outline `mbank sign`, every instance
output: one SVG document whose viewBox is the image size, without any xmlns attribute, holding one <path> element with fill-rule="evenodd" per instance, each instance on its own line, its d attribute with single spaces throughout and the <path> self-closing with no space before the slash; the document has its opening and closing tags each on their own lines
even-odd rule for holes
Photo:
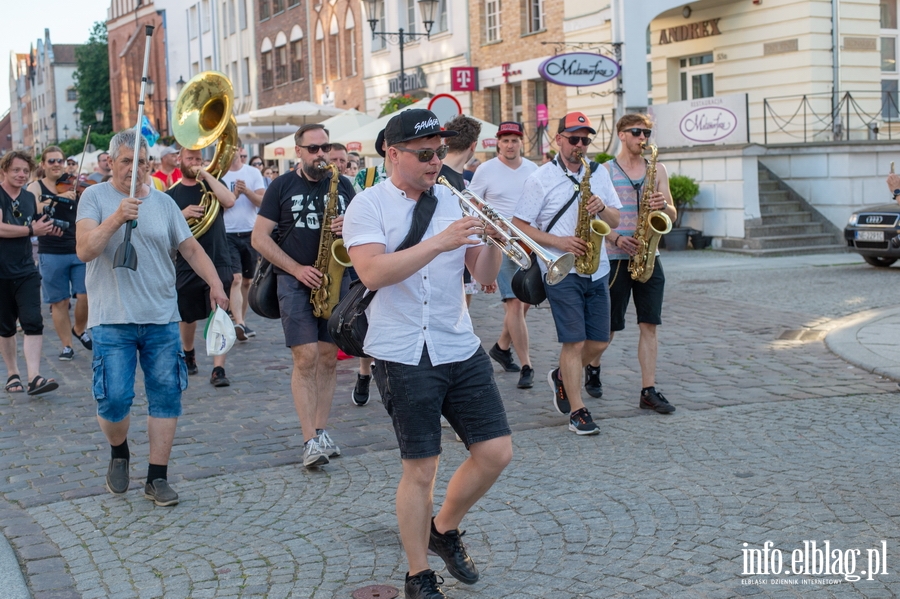
<svg viewBox="0 0 900 599">
<path fill-rule="evenodd" d="M 597 54 L 582 52 L 576 52 L 557 55 L 546 60 L 539 66 L 539 74 L 546 80 L 559 85 L 581 87 L 596 85 L 612 80 L 619 74 L 620 68 L 619 64 L 610 58 Z"/>
</svg>

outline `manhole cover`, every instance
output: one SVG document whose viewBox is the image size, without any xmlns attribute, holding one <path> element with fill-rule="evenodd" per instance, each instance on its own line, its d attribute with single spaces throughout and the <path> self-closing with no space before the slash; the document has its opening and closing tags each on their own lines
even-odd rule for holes
<svg viewBox="0 0 900 599">
<path fill-rule="evenodd" d="M 386 585 L 373 585 L 369 586 L 363 587 L 352 592 L 352 597 L 355 599 L 395 599 L 399 594 L 399 590 L 394 587 Z"/>
<path fill-rule="evenodd" d="M 808 341 L 815 341 L 823 339 L 827 333 L 826 331 L 811 329 L 803 329 L 801 330 L 789 330 L 782 332 L 778 339 L 781 340 Z"/>
</svg>

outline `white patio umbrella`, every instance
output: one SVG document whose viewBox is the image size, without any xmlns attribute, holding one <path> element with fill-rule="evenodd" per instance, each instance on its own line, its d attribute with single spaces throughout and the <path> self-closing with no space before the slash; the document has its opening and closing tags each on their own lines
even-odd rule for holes
<svg viewBox="0 0 900 599">
<path fill-rule="evenodd" d="M 90 174 L 94 172 L 94 166 L 96 166 L 98 162 L 97 158 L 100 154 L 106 152 L 103 150 L 95 150 L 97 151 L 84 153 L 84 159 L 82 162 L 82 153 L 72 156 L 76 163 L 81 164 L 81 173 L 85 173 Z"/>
<path fill-rule="evenodd" d="M 258 109 L 237 116 L 236 119 L 239 125 L 293 125 L 300 126 L 307 123 L 317 123 L 345 111 L 341 109 L 305 101 L 301 101 L 277 106 Z"/>
<path fill-rule="evenodd" d="M 394 112 L 379 118 L 372 122 L 355 130 L 350 131 L 340 136 L 332 135 L 330 140 L 346 145 L 355 141 L 362 145 L 362 150 L 358 152 L 364 156 L 379 156 L 375 150 L 375 141 L 378 134 L 386 125 L 391 118 L 398 113 Z M 484 141 L 495 139 L 498 127 L 492 124 L 475 118 L 481 123 L 482 127 L 478 142 L 477 151 L 483 151 Z M 430 98 L 425 98 L 409 106 L 402 108 L 400 112 L 411 109 L 427 109 Z"/>
<path fill-rule="evenodd" d="M 354 109 L 349 109 L 320 123 L 329 131 L 331 139 L 355 131 L 377 119 Z M 293 134 L 296 128 L 290 134 L 275 142 L 266 145 L 264 149 L 264 159 L 290 159 L 294 157 L 294 150 L 295 144 Z"/>
</svg>

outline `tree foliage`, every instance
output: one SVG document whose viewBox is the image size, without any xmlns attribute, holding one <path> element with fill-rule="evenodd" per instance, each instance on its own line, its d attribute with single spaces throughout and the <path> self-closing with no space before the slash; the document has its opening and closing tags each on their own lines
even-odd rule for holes
<svg viewBox="0 0 900 599">
<path fill-rule="evenodd" d="M 90 143 L 88 147 L 89 151 L 100 150 L 108 150 L 110 139 L 114 136 L 114 132 L 103 134 L 97 133 L 92 129 Z M 66 156 L 70 156 L 80 154 L 84 148 L 84 136 L 78 139 L 70 139 L 62 141 L 57 144 L 63 151 Z"/>
<path fill-rule="evenodd" d="M 84 133 L 88 125 L 93 124 L 95 133 L 102 134 L 111 133 L 112 120 L 107 29 L 104 22 L 95 22 L 88 41 L 75 50 L 76 70 L 74 74 L 75 88 L 77 95 L 77 107 L 81 112 L 79 124 Z M 95 114 L 97 110 L 104 110 L 104 118 L 100 123 L 95 122 Z"/>
</svg>

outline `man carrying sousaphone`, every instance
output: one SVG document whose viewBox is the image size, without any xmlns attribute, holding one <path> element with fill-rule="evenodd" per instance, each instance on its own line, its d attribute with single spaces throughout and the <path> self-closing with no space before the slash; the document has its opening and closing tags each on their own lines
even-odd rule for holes
<svg viewBox="0 0 900 599">
<path fill-rule="evenodd" d="M 649 279 L 644 282 L 634 280 L 629 272 L 629 261 L 641 247 L 633 235 L 638 226 L 642 196 L 646 193 L 645 178 L 649 166 L 643 155 L 642 143 L 648 142 L 652 131 L 652 121 L 644 114 L 625 114 L 617 123 L 617 132 L 622 145 L 615 159 L 603 164 L 609 173 L 623 207 L 619 226 L 605 238 L 611 266 L 610 296 L 611 300 L 611 324 L 610 343 L 615 332 L 625 329 L 625 316 L 630 299 L 633 295 L 639 329 L 638 356 L 642 378 L 642 387 L 639 403 L 640 408 L 653 410 L 662 414 L 673 413 L 675 409 L 655 386 L 655 379 L 658 343 L 657 328 L 661 323 L 661 313 L 665 280 L 662 265 L 658 257 Z M 673 223 L 677 215 L 668 184 L 667 172 L 663 164 L 657 164 L 656 189 L 650 191 L 648 209 L 655 211 L 663 211 Z M 601 355 L 585 368 L 586 390 L 592 397 L 601 397 L 600 364 Z"/>
<path fill-rule="evenodd" d="M 326 430 L 335 388 L 337 350 L 327 330 L 327 319 L 315 316 L 310 300 L 313 291 L 323 284 L 323 275 L 315 266 L 320 249 L 320 243 L 331 178 L 326 168 L 332 147 L 327 130 L 320 124 L 307 124 L 298 129 L 294 136 L 299 167 L 276 178 L 266 190 L 251 236 L 252 247 L 273 265 L 277 281 L 277 293 L 286 346 L 291 349 L 293 364 L 291 384 L 294 405 L 299 418 L 304 439 L 303 464 L 309 468 L 327 464 L 330 457 L 340 456 L 340 450 Z M 341 235 L 344 211 L 355 193 L 349 179 L 339 176 L 337 188 L 337 217 L 330 223 L 334 235 Z M 344 272 L 342 292 L 349 288 L 349 276 Z M 271 237 L 277 226 L 280 245 Z"/>
<path fill-rule="evenodd" d="M 612 228 L 618 225 L 620 203 L 606 169 L 593 167 L 591 173 L 586 173 L 581 160 L 592 140 L 588 135 L 596 134 L 587 116 L 579 112 L 568 113 L 560 120 L 556 137 L 559 152 L 554 160 L 539 167 L 525 182 L 522 198 L 515 209 L 513 223 L 539 245 L 585 257 L 588 242 L 575 234 L 579 222 L 580 184 L 588 176 L 592 194 L 586 201 L 585 208 L 590 215 L 600 218 Z M 569 430 L 579 435 L 593 435 L 600 433 L 581 397 L 582 371 L 609 343 L 609 296 L 607 284 L 609 267 L 606 251 L 601 241 L 598 267 L 592 274 L 581 274 L 574 268 L 559 284 L 545 286 L 559 340 L 562 344 L 558 367 L 548 374 L 555 410 L 570 415 Z M 541 263 L 541 271 L 546 272 L 545 264 Z"/>
<path fill-rule="evenodd" d="M 231 289 L 233 278 L 231 271 L 230 249 L 225 229 L 224 212 L 235 204 L 235 197 L 225 184 L 201 167 L 203 161 L 201 151 L 182 148 L 180 152 L 182 178 L 166 192 L 175 202 L 186 220 L 204 217 L 205 210 L 201 202 L 206 189 L 213 193 L 221 208 L 206 232 L 198 237 L 198 242 L 213 263 L 224 289 Z M 210 314 L 208 298 L 210 288 L 179 252 L 175 261 L 178 304 L 181 321 L 179 328 L 188 374 L 192 375 L 198 372 L 195 348 L 197 322 L 206 319 Z M 213 367 L 209 382 L 216 387 L 223 387 L 231 385 L 224 370 L 226 354 L 213 356 Z"/>
</svg>

